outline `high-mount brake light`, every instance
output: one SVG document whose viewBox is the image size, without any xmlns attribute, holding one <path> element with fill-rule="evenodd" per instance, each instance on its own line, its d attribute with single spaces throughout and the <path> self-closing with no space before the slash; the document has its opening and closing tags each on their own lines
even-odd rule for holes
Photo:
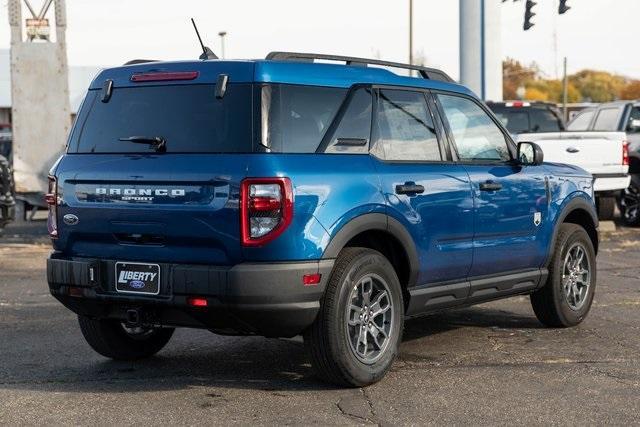
<svg viewBox="0 0 640 427">
<path fill-rule="evenodd" d="M 49 175 L 48 180 L 48 191 L 44 198 L 46 203 L 48 207 L 48 214 L 47 225 L 49 236 L 54 239 L 58 237 L 57 222 L 57 207 L 59 199 L 58 194 L 57 181 L 55 177 Z"/>
<path fill-rule="evenodd" d="M 156 72 L 138 73 L 132 74 L 130 80 L 133 82 L 145 82 L 164 81 L 187 80 L 192 80 L 196 79 L 199 75 L 199 71 L 184 71 L 182 72 Z"/>
<path fill-rule="evenodd" d="M 625 140 L 623 143 L 622 152 L 622 164 L 625 166 L 629 166 L 629 141 Z"/>
<path fill-rule="evenodd" d="M 240 201 L 241 205 L 240 213 L 241 219 L 241 238 L 243 246 L 262 246 L 278 237 L 287 227 L 291 222 L 293 215 L 293 194 L 291 182 L 289 178 L 274 177 L 276 178 L 248 178 L 242 181 Z"/>
</svg>

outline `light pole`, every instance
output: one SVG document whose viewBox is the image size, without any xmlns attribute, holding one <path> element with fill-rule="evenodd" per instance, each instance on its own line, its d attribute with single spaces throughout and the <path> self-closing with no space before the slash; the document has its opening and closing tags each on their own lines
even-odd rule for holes
<svg viewBox="0 0 640 427">
<path fill-rule="evenodd" d="M 409 0 L 409 64 L 413 66 L 413 0 Z M 410 76 L 414 73 L 410 70 Z"/>
<path fill-rule="evenodd" d="M 225 47 L 224 40 L 227 33 L 226 31 L 221 31 L 217 34 L 220 36 L 221 42 L 221 58 L 224 59 L 225 59 Z"/>
</svg>

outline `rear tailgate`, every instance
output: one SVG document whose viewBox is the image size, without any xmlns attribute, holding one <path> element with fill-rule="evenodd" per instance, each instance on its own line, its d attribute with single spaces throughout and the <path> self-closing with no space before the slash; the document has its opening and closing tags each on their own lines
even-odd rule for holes
<svg viewBox="0 0 640 427">
<path fill-rule="evenodd" d="M 545 161 L 570 164 L 578 166 L 595 175 L 606 174 L 627 174 L 628 166 L 623 166 L 623 146 L 626 140 L 626 134 L 622 132 L 557 132 L 555 133 L 535 133 L 518 135 L 517 140 L 537 143 L 543 149 Z"/>
<path fill-rule="evenodd" d="M 63 202 L 58 205 L 58 238 L 54 243 L 56 249 L 68 255 L 106 259 L 157 262 L 199 263 L 227 265 L 240 260 L 239 226 L 239 186 L 246 170 L 247 158 L 244 154 L 174 155 L 104 155 L 76 154 L 65 156 L 58 167 L 58 189 Z M 65 221 L 65 215 L 74 215 L 78 221 Z"/>
</svg>

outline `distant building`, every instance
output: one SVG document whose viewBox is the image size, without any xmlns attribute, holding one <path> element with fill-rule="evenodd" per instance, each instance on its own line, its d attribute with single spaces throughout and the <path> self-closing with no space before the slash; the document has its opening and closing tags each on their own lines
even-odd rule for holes
<svg viewBox="0 0 640 427">
<path fill-rule="evenodd" d="M 90 83 L 101 69 L 101 67 L 93 66 L 69 66 L 69 92 L 71 112 L 72 116 L 75 116 Z M 9 49 L 0 49 L 0 125 L 11 123 L 11 89 L 10 60 L 10 53 Z"/>
</svg>

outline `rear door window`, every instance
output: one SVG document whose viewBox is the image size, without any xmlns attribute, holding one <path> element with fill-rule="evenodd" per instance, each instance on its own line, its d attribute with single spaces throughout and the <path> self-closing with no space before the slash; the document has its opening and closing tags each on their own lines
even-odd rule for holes
<svg viewBox="0 0 640 427">
<path fill-rule="evenodd" d="M 250 84 L 229 84 L 225 96 L 221 99 L 215 98 L 215 85 L 203 85 L 192 84 L 184 85 L 115 88 L 108 102 L 101 102 L 100 91 L 91 90 L 83 108 L 89 108 L 86 118 L 79 126 L 77 142 L 71 141 L 68 152 L 87 153 L 153 153 L 154 149 L 150 145 L 123 141 L 119 139 L 135 136 L 142 137 L 162 137 L 166 142 L 166 153 L 227 153 L 252 152 L 252 88 Z"/>
<path fill-rule="evenodd" d="M 617 108 L 608 108 L 600 110 L 596 118 L 594 125 L 594 130 L 599 131 L 615 131 L 618 129 L 619 109 Z"/>
<path fill-rule="evenodd" d="M 589 110 L 578 114 L 573 120 L 569 123 L 568 128 L 569 131 L 587 131 L 594 115 L 595 111 Z"/>
<path fill-rule="evenodd" d="M 376 142 L 372 150 L 373 154 L 380 158 L 387 160 L 414 161 L 438 161 L 442 160 L 435 127 L 423 93 L 408 91 L 383 89 L 379 91 L 376 122 Z"/>
</svg>

